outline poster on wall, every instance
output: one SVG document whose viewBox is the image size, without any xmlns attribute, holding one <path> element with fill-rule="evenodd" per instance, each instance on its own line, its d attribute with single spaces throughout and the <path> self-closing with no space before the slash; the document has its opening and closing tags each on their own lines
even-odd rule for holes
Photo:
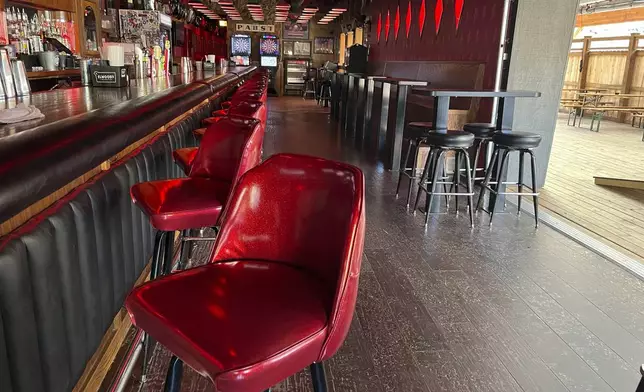
<svg viewBox="0 0 644 392">
<path fill-rule="evenodd" d="M 334 54 L 334 37 L 316 37 L 314 40 L 314 54 Z"/>
<path fill-rule="evenodd" d="M 282 39 L 309 39 L 309 27 L 308 23 L 295 23 L 291 24 L 287 23 L 284 23 Z"/>
<path fill-rule="evenodd" d="M 311 42 L 309 41 L 295 41 L 294 44 L 294 56 L 303 56 L 307 57 L 311 55 Z"/>
</svg>

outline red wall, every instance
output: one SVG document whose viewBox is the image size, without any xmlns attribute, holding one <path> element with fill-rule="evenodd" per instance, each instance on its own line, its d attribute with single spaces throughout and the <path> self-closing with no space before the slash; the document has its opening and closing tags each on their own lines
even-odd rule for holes
<svg viewBox="0 0 644 392">
<path fill-rule="evenodd" d="M 426 0 L 426 15 L 423 33 L 420 36 L 418 18 L 421 0 L 412 0 L 412 22 L 408 40 L 405 31 L 405 18 L 409 1 L 374 0 L 371 6 L 372 26 L 370 40 L 370 61 L 424 61 L 429 60 L 450 61 L 481 61 L 485 63 L 485 73 L 483 87 L 487 89 L 493 88 L 496 69 L 504 0 L 465 0 L 464 7 L 458 32 L 455 25 L 454 0 L 444 0 L 444 10 L 438 36 L 435 31 L 434 12 L 436 0 Z M 400 4 L 400 27 L 397 41 L 394 38 L 394 21 L 397 4 Z M 376 38 L 378 13 L 382 13 L 382 30 L 379 43 Z M 391 25 L 388 40 L 385 39 L 385 20 L 389 8 Z"/>
</svg>

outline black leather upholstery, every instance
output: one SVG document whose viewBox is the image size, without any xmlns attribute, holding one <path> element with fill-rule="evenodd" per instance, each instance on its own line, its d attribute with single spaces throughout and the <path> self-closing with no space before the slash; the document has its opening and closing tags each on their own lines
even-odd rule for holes
<svg viewBox="0 0 644 392">
<path fill-rule="evenodd" d="M 5 343 L 4 331 L 3 326 L 3 321 L 0 313 L 0 390 L 10 392 L 14 391 L 11 385 L 11 379 L 9 365 Z"/>
<path fill-rule="evenodd" d="M 541 137 L 539 134 L 524 132 L 499 132 L 494 135 L 492 139 L 495 144 L 516 149 L 525 149 L 534 148 L 538 147 L 541 141 Z"/>
<path fill-rule="evenodd" d="M 0 391 L 53 392 L 71 391 L 131 289 L 152 255 L 154 232 L 146 217 L 131 204 L 129 188 L 136 182 L 166 178 L 180 173 L 172 162 L 171 149 L 196 145 L 192 132 L 211 110 L 211 105 L 206 105 L 175 125 L 165 134 L 139 149 L 133 156 L 62 200 L 0 244 Z"/>
<path fill-rule="evenodd" d="M 450 148 L 468 148 L 473 145 L 474 135 L 468 132 L 462 131 L 450 131 L 444 132 L 431 132 L 426 134 L 425 139 L 426 144 L 437 147 Z"/>
<path fill-rule="evenodd" d="M 496 125 L 489 123 L 468 123 L 463 126 L 464 131 L 469 132 L 473 134 L 478 138 L 484 138 L 491 137 L 496 130 Z"/>
</svg>

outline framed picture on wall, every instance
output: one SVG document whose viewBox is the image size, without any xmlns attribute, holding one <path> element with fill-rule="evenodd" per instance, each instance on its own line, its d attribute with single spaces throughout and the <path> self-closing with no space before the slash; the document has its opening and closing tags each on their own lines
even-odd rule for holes
<svg viewBox="0 0 644 392">
<path fill-rule="evenodd" d="M 284 23 L 283 28 L 283 34 L 282 39 L 305 39 L 305 40 L 309 38 L 309 27 L 308 23 Z"/>
<path fill-rule="evenodd" d="M 314 40 L 314 54 L 334 54 L 334 37 L 316 37 Z"/>
<path fill-rule="evenodd" d="M 283 53 L 282 51 L 283 56 L 293 56 L 294 54 L 294 42 L 292 41 L 284 41 L 282 46 L 283 48 Z"/>
<path fill-rule="evenodd" d="M 311 42 L 309 41 L 295 41 L 294 44 L 294 56 L 302 56 L 307 57 L 311 56 Z"/>
</svg>

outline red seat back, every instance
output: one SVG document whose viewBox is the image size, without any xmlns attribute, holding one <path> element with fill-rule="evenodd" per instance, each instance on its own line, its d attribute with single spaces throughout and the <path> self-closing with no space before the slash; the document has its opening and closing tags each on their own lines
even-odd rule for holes
<svg viewBox="0 0 644 392">
<path fill-rule="evenodd" d="M 198 151 L 190 170 L 190 177 L 205 177 L 235 183 L 242 174 L 259 163 L 261 158 L 261 151 L 263 140 L 263 127 L 259 120 L 245 117 L 229 116 L 210 126 L 204 134 Z"/>
<path fill-rule="evenodd" d="M 265 125 L 267 118 L 267 114 L 266 105 L 260 101 L 247 101 L 243 101 L 237 102 L 229 108 L 228 115 L 248 117 L 257 119 L 261 121 L 263 126 Z"/>
<path fill-rule="evenodd" d="M 243 176 L 236 187 L 222 218 L 222 226 L 213 253 L 212 261 L 253 259 L 288 264 L 307 271 L 321 280 L 325 284 L 329 316 L 327 328 L 328 332 L 319 360 L 325 360 L 335 353 L 346 337 L 354 310 L 364 241 L 365 214 L 364 205 L 364 177 L 359 168 L 346 164 L 302 155 L 280 154 L 272 157 Z"/>
</svg>

